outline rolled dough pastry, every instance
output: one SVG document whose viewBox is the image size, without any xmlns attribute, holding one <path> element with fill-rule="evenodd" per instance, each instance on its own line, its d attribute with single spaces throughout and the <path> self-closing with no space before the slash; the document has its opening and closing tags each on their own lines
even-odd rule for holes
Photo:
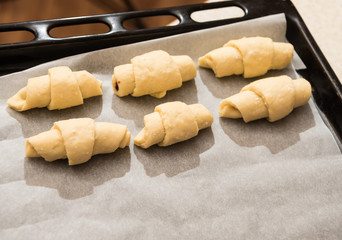
<svg viewBox="0 0 342 240">
<path fill-rule="evenodd" d="M 269 69 L 283 69 L 292 61 L 294 48 L 290 43 L 274 42 L 270 38 L 262 37 L 251 37 L 247 38 L 245 37 L 237 40 L 231 40 L 222 47 L 211 51 L 204 56 L 199 58 L 198 63 L 200 67 L 211 68 L 217 77 L 222 77 L 226 76 L 243 74 L 243 77 L 248 78 L 264 75 Z"/>
<path fill-rule="evenodd" d="M 149 52 L 131 59 L 131 64 L 127 64 L 116 66 L 113 73 L 112 82 L 114 93 L 120 97 L 125 96 L 130 94 L 136 97 L 146 95 L 150 95 L 157 98 L 161 98 L 165 96 L 167 90 L 171 90 L 182 86 L 182 82 L 196 78 L 196 66 L 190 57 L 185 55 L 179 56 L 170 56 L 167 52 L 160 50 L 155 51 Z"/>
<path fill-rule="evenodd" d="M 209 111 L 202 104 L 196 104 L 188 105 L 179 101 L 174 102 L 169 102 L 156 106 L 154 112 L 144 116 L 144 127 L 134 140 L 135 144 L 143 148 L 147 148 L 155 144 L 162 146 L 168 146 L 178 142 L 184 141 L 197 135 L 199 130 L 212 126 L 213 117 Z"/>
<path fill-rule="evenodd" d="M 77 165 L 88 161 L 93 155 L 114 152 L 118 147 L 123 148 L 129 145 L 131 134 L 125 125 L 105 122 L 94 122 L 94 120 L 89 118 L 78 118 L 55 122 L 51 130 L 43 132 L 26 140 L 25 152 L 27 157 L 42 157 L 47 161 L 53 161 L 60 159 L 68 158 L 69 165 Z"/>
<path fill-rule="evenodd" d="M 287 76 L 283 75 L 284 76 L 272 77 L 258 80 L 251 83 L 242 88 L 241 92 L 223 100 L 220 105 L 219 110 L 219 114 L 221 117 L 234 118 L 240 118 L 242 117 L 245 122 L 249 122 L 255 120 L 267 117 L 268 121 L 273 122 L 283 118 L 292 112 L 294 108 L 301 106 L 307 103 L 311 96 L 311 86 L 309 82 L 302 78 L 294 80 Z"/>
<path fill-rule="evenodd" d="M 50 68 L 47 75 L 28 79 L 27 86 L 21 89 L 7 101 L 8 106 L 18 111 L 24 111 L 29 109 L 47 107 L 49 110 L 62 109 L 83 104 L 83 99 L 99 95 L 102 95 L 102 82 L 98 80 L 90 73 L 84 70 L 82 71 L 72 72 L 68 66 L 60 66 L 58 67 Z"/>
</svg>

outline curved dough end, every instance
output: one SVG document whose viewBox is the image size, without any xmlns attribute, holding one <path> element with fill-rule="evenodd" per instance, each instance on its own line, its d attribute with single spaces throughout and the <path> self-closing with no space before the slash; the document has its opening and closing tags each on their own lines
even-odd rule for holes
<svg viewBox="0 0 342 240">
<path fill-rule="evenodd" d="M 122 97 L 130 94 L 134 91 L 135 85 L 135 79 L 133 69 L 133 65 L 131 64 L 126 64 L 122 65 L 119 65 L 114 68 L 114 72 L 112 78 L 112 85 L 114 92 L 117 96 Z"/>
<path fill-rule="evenodd" d="M 135 145 L 146 149 L 147 148 L 162 141 L 164 141 L 163 140 L 165 136 L 165 132 L 162 120 L 159 113 L 157 112 L 153 112 L 153 113 L 145 115 L 144 118 L 144 127 L 135 138 L 134 141 Z"/>
<path fill-rule="evenodd" d="M 28 157 L 40 157 L 40 156 L 29 141 L 27 140 L 26 139 L 25 146 L 25 156 Z"/>
<path fill-rule="evenodd" d="M 289 43 L 277 42 L 273 42 L 273 47 L 274 51 L 272 60 L 271 69 L 283 69 L 292 61 L 294 49 L 293 45 Z"/>
<path fill-rule="evenodd" d="M 16 94 L 7 100 L 7 102 L 8 106 L 17 111 L 23 111 L 28 110 L 24 108 L 26 101 L 26 99 L 27 87 L 23 87 L 25 88 L 20 89 Z"/>
<path fill-rule="evenodd" d="M 193 105 L 189 105 L 189 107 L 193 113 L 195 117 L 199 130 L 206 128 L 211 126 L 213 122 L 213 117 L 209 110 L 202 105 L 200 104 L 191 104 Z"/>
<path fill-rule="evenodd" d="M 228 100 L 230 99 L 226 99 L 222 101 L 219 107 L 219 116 L 222 117 L 232 118 L 236 119 L 238 118 L 242 118 L 241 112 Z"/>
<path fill-rule="evenodd" d="M 304 78 L 300 78 L 293 81 L 294 86 L 295 90 L 295 101 L 294 108 L 301 106 L 307 103 L 309 100 L 311 96 L 311 86 L 309 82 L 305 79 Z"/>
<path fill-rule="evenodd" d="M 182 56 L 171 56 L 173 60 L 177 65 L 181 75 L 182 79 L 183 82 L 191 80 L 195 78 L 197 73 L 197 70 L 195 65 L 193 61 L 189 56 L 185 55 L 180 55 Z"/>
<path fill-rule="evenodd" d="M 131 132 L 127 130 L 124 137 L 123 138 L 119 146 L 121 148 L 126 148 L 124 147 L 129 146 L 131 137 Z"/>
</svg>

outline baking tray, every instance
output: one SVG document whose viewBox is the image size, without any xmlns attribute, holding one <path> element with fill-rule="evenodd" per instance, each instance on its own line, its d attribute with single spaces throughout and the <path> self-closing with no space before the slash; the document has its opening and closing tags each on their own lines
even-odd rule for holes
<svg viewBox="0 0 342 240">
<path fill-rule="evenodd" d="M 264 119 L 246 124 L 241 120 L 219 118 L 217 107 L 222 99 L 237 92 L 250 80 L 235 76 L 219 79 L 215 77 L 211 70 L 199 68 L 195 79 L 184 84 L 181 88 L 170 92 L 162 99 L 156 99 L 149 96 L 119 98 L 113 94 L 110 80 L 114 66 L 129 62 L 132 57 L 157 48 L 165 50 L 172 54 L 187 54 L 195 61 L 214 46 L 219 46 L 229 39 L 257 34 L 270 37 L 277 41 L 285 41 L 284 33 L 286 28 L 285 14 L 272 11 L 269 16 L 255 18 L 244 22 L 222 25 L 201 30 L 145 41 L 144 38 L 156 38 L 162 30 L 166 36 L 174 27 L 161 28 L 126 32 L 119 43 L 113 35 L 112 44 L 125 44 L 118 47 L 111 47 L 98 51 L 92 51 L 110 44 L 103 34 L 89 37 L 98 37 L 97 44 L 89 44 L 88 36 L 57 40 L 50 44 L 26 43 L 20 47 L 2 51 L 18 55 L 27 52 L 32 61 L 22 61 L 25 65 L 8 64 L 14 68 L 24 68 L 57 58 L 53 51 L 60 57 L 72 56 L 43 64 L 27 70 L 1 77 L 0 134 L 1 163 L 0 168 L 0 215 L 4 217 L 0 224 L 0 236 L 5 239 L 163 239 L 225 239 L 228 235 L 232 239 L 302 239 L 331 238 L 342 239 L 340 228 L 342 209 L 339 202 L 342 197 L 342 156 L 331 131 L 321 119 L 327 119 L 328 114 L 318 115 L 317 101 L 313 98 L 304 106 L 295 110 L 287 117 L 275 123 L 270 123 Z M 143 116 L 151 112 L 158 103 L 181 100 L 188 104 L 201 103 L 214 115 L 213 125 L 187 141 L 164 148 L 153 146 L 146 150 L 138 147 L 131 141 L 130 146 L 124 149 L 118 149 L 115 153 L 95 156 L 86 163 L 71 167 L 63 160 L 48 163 L 40 158 L 25 158 L 24 146 L 26 138 L 50 128 L 55 121 L 79 117 L 88 117 L 101 121 L 115 122 L 126 125 L 135 137 L 143 127 Z M 64 110 L 34 109 L 20 113 L 7 107 L 6 100 L 21 87 L 25 85 L 28 78 L 46 73 L 47 68 L 58 65 L 67 65 L 74 70 L 86 69 L 102 82 L 104 95 L 85 100 L 87 104 Z M 315 96 L 334 105 L 338 104 L 338 90 L 334 90 L 334 84 L 339 87 L 338 82 L 333 82 L 320 66 L 323 58 L 310 51 L 312 43 L 307 41 L 304 49 L 309 57 L 309 62 L 319 60 L 316 66 L 300 71 L 313 83 Z M 269 72 L 266 76 L 286 74 L 293 78 L 298 77 L 294 68 L 305 68 L 296 54 L 293 63 L 283 70 Z M 189 25 L 202 26 L 209 23 L 189 23 Z M 83 43 L 85 54 L 73 55 L 82 52 L 80 47 Z M 7 58 L 13 57 L 19 63 L 19 58 L 8 53 Z M 251 11 L 245 5 L 244 12 L 249 15 Z M 323 79 L 310 76 L 311 71 Z M 124 43 L 138 40 L 143 42 L 129 44 Z M 176 8 L 182 11 L 193 6 Z M 296 36 L 303 30 L 293 30 Z M 338 111 L 330 115 L 335 119 Z M 326 86 L 320 87 L 321 80 Z M 93 46 L 90 50 L 86 45 Z"/>
<path fill-rule="evenodd" d="M 42 63 L 68 56 L 100 49 L 169 36 L 243 21 L 279 13 L 284 13 L 287 21 L 287 27 L 286 36 L 289 42 L 293 44 L 296 51 L 305 65 L 306 69 L 297 70 L 299 74 L 309 80 L 312 86 L 314 100 L 322 114 L 322 118 L 331 129 L 340 147 L 342 140 L 342 87 L 340 82 L 310 33 L 304 22 L 290 0 L 234 0 L 222 2 L 190 5 L 168 8 L 99 15 L 37 21 L 0 24 L 0 32 L 25 30 L 33 33 L 35 37 L 32 41 L 0 45 L 0 76 L 29 68 Z M 109 32 L 100 34 L 62 38 L 53 38 L 48 34 L 51 29 L 57 27 L 82 24 L 89 23 L 103 23 L 109 26 Z M 156 16 L 171 15 L 179 19 L 179 25 L 146 29 L 128 30 L 123 27 L 123 22 L 128 19 Z M 198 11 L 226 7 L 230 6 L 239 7 L 246 14 L 242 17 L 200 23 L 191 19 L 191 13 Z"/>
</svg>

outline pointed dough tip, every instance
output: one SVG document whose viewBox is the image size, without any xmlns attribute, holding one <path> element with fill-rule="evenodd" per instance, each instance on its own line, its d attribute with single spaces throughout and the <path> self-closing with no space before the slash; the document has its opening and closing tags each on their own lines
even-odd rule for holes
<svg viewBox="0 0 342 240">
<path fill-rule="evenodd" d="M 25 156 L 28 157 L 40 157 L 40 156 L 30 143 L 27 139 L 26 141 L 25 146 Z"/>
</svg>

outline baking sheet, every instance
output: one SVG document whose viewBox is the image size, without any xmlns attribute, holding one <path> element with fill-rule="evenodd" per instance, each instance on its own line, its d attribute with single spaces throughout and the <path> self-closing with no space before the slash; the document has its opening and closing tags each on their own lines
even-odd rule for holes
<svg viewBox="0 0 342 240">
<path fill-rule="evenodd" d="M 312 99 L 307 105 L 296 109 L 286 119 L 273 123 L 261 120 L 245 124 L 242 120 L 222 119 L 218 117 L 218 107 L 221 100 L 237 92 L 250 81 L 238 76 L 216 79 L 211 70 L 199 68 L 196 80 L 184 83 L 183 87 L 168 92 L 165 98 L 157 99 L 147 96 L 136 98 L 129 96 L 121 98 L 114 95 L 111 86 L 111 77 L 114 66 L 126 63 L 134 56 L 153 50 L 162 49 L 173 55 L 190 55 L 194 60 L 231 39 L 247 36 L 267 36 L 276 41 L 285 41 L 286 20 L 283 14 L 279 14 L 236 24 L 82 54 L 51 62 L 17 73 L 1 77 L 0 100 L 0 160 L 0 237 L 6 239 L 209 239 L 341 239 L 342 209 L 342 157 L 334 138 L 320 117 Z M 188 104 L 201 103 L 211 111 L 214 117 L 214 122 L 211 128 L 203 130 L 193 139 L 165 148 L 154 146 L 146 150 L 136 147 L 131 140 L 130 146 L 107 155 L 97 155 L 85 164 L 69 167 L 65 159 L 49 163 L 40 158 L 28 159 L 24 157 L 25 138 L 50 129 L 55 121 L 78 117 L 90 117 L 98 121 L 106 121 L 126 124 L 134 137 L 143 127 L 143 116 L 153 111 L 156 105 L 177 99 Z M 35 109 L 20 113 L 7 107 L 6 100 L 26 84 L 28 78 L 46 74 L 49 67 L 67 65 L 73 70 L 86 69 L 103 82 L 103 96 L 86 99 L 84 105 L 65 110 L 51 111 L 44 109 Z M 296 58 L 294 64 L 281 71 L 270 71 L 265 77 L 285 74 L 297 78 L 294 68 L 302 63 Z"/>
</svg>

